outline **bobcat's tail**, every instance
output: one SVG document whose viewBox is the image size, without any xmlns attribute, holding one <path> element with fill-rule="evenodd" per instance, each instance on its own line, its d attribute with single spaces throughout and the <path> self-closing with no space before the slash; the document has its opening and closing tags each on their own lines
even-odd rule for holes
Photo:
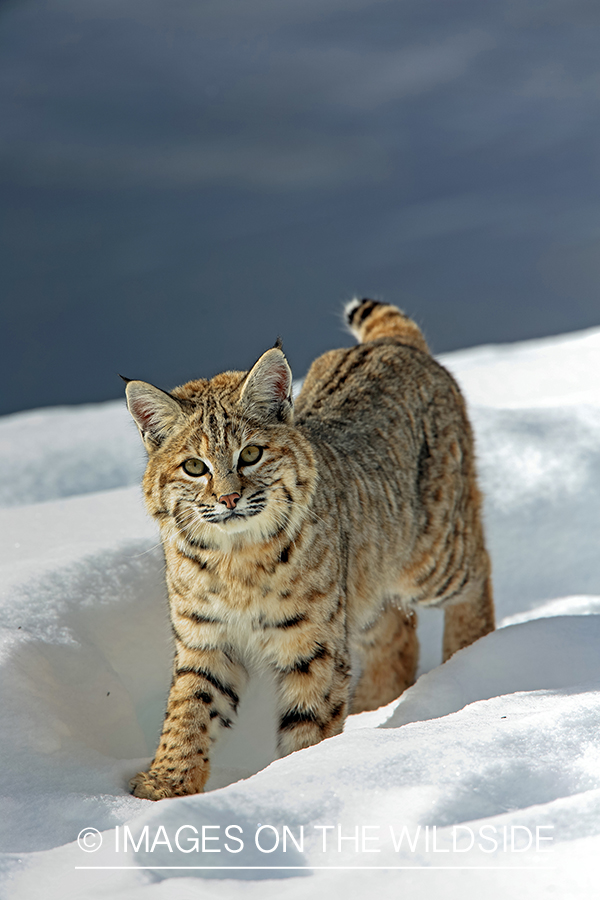
<svg viewBox="0 0 600 900">
<path fill-rule="evenodd" d="M 352 300 L 345 308 L 346 321 L 351 331 L 358 339 L 362 343 L 386 337 L 398 338 L 402 343 L 429 353 L 429 348 L 421 331 L 418 326 L 395 306 L 364 298 Z"/>
</svg>

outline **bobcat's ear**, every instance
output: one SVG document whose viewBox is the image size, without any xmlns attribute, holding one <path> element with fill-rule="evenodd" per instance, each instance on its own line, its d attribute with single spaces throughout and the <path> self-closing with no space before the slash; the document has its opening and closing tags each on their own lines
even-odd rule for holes
<svg viewBox="0 0 600 900">
<path fill-rule="evenodd" d="M 291 423 L 293 416 L 292 385 L 292 373 L 285 356 L 279 347 L 275 346 L 262 355 L 247 376 L 241 394 L 241 401 L 248 409 L 251 415 L 271 421 L 281 421 Z"/>
<path fill-rule="evenodd" d="M 132 380 L 127 383 L 126 389 L 127 405 L 130 412 L 139 429 L 143 442 L 149 450 L 159 446 L 168 433 L 182 415 L 182 410 L 179 404 L 172 396 L 150 384 L 140 381 Z"/>
</svg>

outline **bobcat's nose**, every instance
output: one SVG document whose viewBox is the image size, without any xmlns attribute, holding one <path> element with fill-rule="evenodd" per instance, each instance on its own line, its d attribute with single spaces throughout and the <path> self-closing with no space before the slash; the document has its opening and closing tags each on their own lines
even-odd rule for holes
<svg viewBox="0 0 600 900">
<path fill-rule="evenodd" d="M 239 493 L 235 492 L 226 495 L 222 495 L 218 498 L 218 502 L 224 504 L 228 509 L 233 510 L 241 496 Z"/>
</svg>

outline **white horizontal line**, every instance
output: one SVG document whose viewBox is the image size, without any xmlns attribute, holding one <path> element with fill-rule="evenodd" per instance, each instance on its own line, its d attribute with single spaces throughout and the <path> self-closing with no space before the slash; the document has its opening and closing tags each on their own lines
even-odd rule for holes
<svg viewBox="0 0 600 900">
<path fill-rule="evenodd" d="M 537 866 L 320 866 L 308 865 L 306 866 L 74 866 L 79 870 L 219 870 L 296 870 L 301 871 L 322 870 L 463 870 L 499 871 L 528 870 L 533 871 L 552 870 L 557 867 Z"/>
</svg>

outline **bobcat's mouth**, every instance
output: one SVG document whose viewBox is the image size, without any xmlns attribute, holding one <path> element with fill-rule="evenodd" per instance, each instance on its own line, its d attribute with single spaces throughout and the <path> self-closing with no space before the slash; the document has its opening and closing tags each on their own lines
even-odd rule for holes
<svg viewBox="0 0 600 900">
<path fill-rule="evenodd" d="M 241 500 L 233 509 L 226 509 L 221 505 L 210 504 L 197 501 L 192 504 L 192 509 L 188 509 L 187 513 L 180 509 L 175 517 L 181 529 L 185 532 L 195 527 L 192 523 L 210 526 L 222 532 L 231 534 L 256 528 L 260 515 L 268 506 L 265 490 L 260 490 Z"/>
<path fill-rule="evenodd" d="M 222 516 L 211 518 L 207 521 L 215 528 L 222 532 L 231 535 L 241 532 L 248 532 L 253 526 L 253 522 L 250 516 L 243 511 L 234 511 L 229 512 Z"/>
<path fill-rule="evenodd" d="M 201 514 L 202 521 L 212 525 L 220 526 L 236 520 L 243 520 L 247 518 L 244 513 L 233 510 L 222 514 L 216 512 L 211 514 Z"/>
<path fill-rule="evenodd" d="M 231 533 L 255 528 L 255 522 L 257 522 L 257 517 L 265 510 L 267 503 L 263 497 L 259 502 L 251 501 L 240 508 L 238 504 L 235 509 L 224 511 L 222 514 L 216 510 L 211 515 L 203 517 L 206 521 L 219 529 Z"/>
<path fill-rule="evenodd" d="M 221 524 L 229 522 L 235 520 L 245 519 L 246 515 L 242 512 L 237 512 L 234 510 L 225 515 L 220 521 Z"/>
<path fill-rule="evenodd" d="M 238 521 L 249 520 L 263 512 L 267 505 L 267 503 L 264 491 L 258 491 L 246 499 L 242 499 L 241 504 L 236 505 L 234 509 L 228 510 L 219 516 L 215 515 L 212 521 L 218 524 L 226 524 Z"/>
</svg>

